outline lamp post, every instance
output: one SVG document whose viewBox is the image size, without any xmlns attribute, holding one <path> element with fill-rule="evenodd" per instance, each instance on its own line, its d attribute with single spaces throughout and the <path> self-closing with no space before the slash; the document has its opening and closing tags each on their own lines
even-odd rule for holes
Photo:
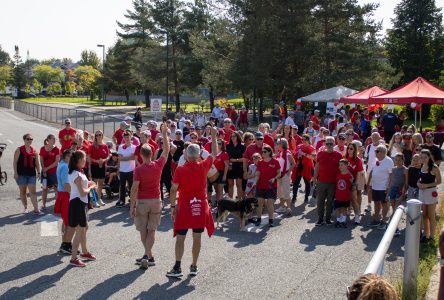
<svg viewBox="0 0 444 300">
<path fill-rule="evenodd" d="M 105 104 L 105 84 L 103 79 L 105 66 L 104 64 L 105 62 L 105 45 L 101 44 L 97 44 L 97 47 L 102 48 L 102 101 L 104 106 Z"/>
<path fill-rule="evenodd" d="M 168 86 L 169 88 L 169 36 L 168 31 L 164 32 L 166 33 L 166 109 L 168 109 L 169 99 Z"/>
</svg>

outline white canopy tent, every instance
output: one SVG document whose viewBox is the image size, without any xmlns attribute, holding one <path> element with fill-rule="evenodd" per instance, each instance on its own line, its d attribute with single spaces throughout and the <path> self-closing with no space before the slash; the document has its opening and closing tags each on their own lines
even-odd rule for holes
<svg viewBox="0 0 444 300">
<path fill-rule="evenodd" d="M 301 98 L 302 101 L 315 102 L 331 102 L 338 101 L 343 97 L 349 96 L 354 94 L 358 92 L 358 91 L 342 86 L 337 86 L 339 87 L 335 87 L 323 90 Z"/>
</svg>

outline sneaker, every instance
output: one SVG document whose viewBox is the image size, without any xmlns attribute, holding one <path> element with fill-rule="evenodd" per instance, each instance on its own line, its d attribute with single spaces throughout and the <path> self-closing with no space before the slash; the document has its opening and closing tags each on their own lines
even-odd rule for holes
<svg viewBox="0 0 444 300">
<path fill-rule="evenodd" d="M 46 211 L 46 206 L 43 206 L 39 209 L 42 211 Z"/>
<path fill-rule="evenodd" d="M 269 222 L 268 226 L 270 227 L 274 227 L 274 223 L 273 219 L 270 219 Z"/>
<path fill-rule="evenodd" d="M 336 221 L 334 224 L 335 228 L 340 228 L 342 223 L 340 221 Z"/>
<path fill-rule="evenodd" d="M 355 225 L 359 225 L 361 220 L 360 215 L 356 215 L 354 219 L 354 223 Z"/>
<path fill-rule="evenodd" d="M 82 262 L 79 258 L 75 258 L 77 259 L 71 259 L 70 261 L 70 265 L 77 267 L 85 267 L 86 265 L 86 264 Z"/>
<path fill-rule="evenodd" d="M 397 228 L 394 235 L 396 237 L 400 236 L 401 234 L 400 230 Z"/>
<path fill-rule="evenodd" d="M 93 203 L 94 208 L 98 208 L 101 206 L 96 202 Z"/>
<path fill-rule="evenodd" d="M 285 213 L 286 212 L 286 208 L 282 206 L 279 207 L 279 208 L 274 211 L 277 213 Z"/>
<path fill-rule="evenodd" d="M 148 269 L 148 258 L 144 256 L 145 257 L 141 260 L 140 267 L 142 269 Z"/>
<path fill-rule="evenodd" d="M 371 205 L 368 205 L 366 209 L 365 208 L 365 212 L 370 213 L 371 213 L 372 209 L 371 210 Z"/>
<path fill-rule="evenodd" d="M 167 275 L 165 276 L 169 277 L 178 278 L 183 276 L 182 272 L 180 268 L 176 269 L 177 268 L 173 268 L 165 274 Z"/>
<path fill-rule="evenodd" d="M 256 223 L 257 221 L 257 219 L 255 218 L 251 218 L 247 220 L 247 223 Z"/>
<path fill-rule="evenodd" d="M 332 225 L 333 224 L 331 220 L 329 219 L 328 218 L 325 222 L 326 225 Z"/>
<path fill-rule="evenodd" d="M 23 214 L 25 214 L 29 213 L 29 210 L 28 209 L 24 209 Z"/>
<path fill-rule="evenodd" d="M 44 215 L 42 214 L 44 213 L 39 210 L 35 211 L 33 211 L 33 213 L 36 217 L 37 216 Z"/>
<path fill-rule="evenodd" d="M 60 246 L 62 247 L 59 248 L 59 252 L 64 254 L 68 254 L 70 255 L 72 254 L 72 250 L 70 246 L 68 245 L 64 245 L 66 244 Z"/>
<path fill-rule="evenodd" d="M 319 219 L 315 224 L 315 226 L 322 226 L 323 224 L 323 219 Z"/>
<path fill-rule="evenodd" d="M 380 222 L 375 220 L 371 220 L 373 221 L 367 225 L 370 227 L 375 227 L 381 224 L 380 223 Z"/>
<path fill-rule="evenodd" d="M 155 262 L 154 257 L 150 257 L 152 258 L 148 258 L 148 266 L 155 266 Z"/>
<path fill-rule="evenodd" d="M 308 203 L 309 202 L 309 198 L 307 197 L 304 198 L 304 203 Z"/>
<path fill-rule="evenodd" d="M 286 216 L 291 217 L 292 215 L 292 210 L 289 208 L 287 208 L 285 214 L 286 212 Z"/>
<path fill-rule="evenodd" d="M 85 253 L 80 254 L 80 258 L 83 260 L 88 261 L 95 261 L 96 259 L 96 257 L 89 252 Z"/>
<path fill-rule="evenodd" d="M 383 221 L 381 221 L 379 225 L 378 224 L 377 229 L 384 230 L 387 228 L 387 224 Z"/>
<path fill-rule="evenodd" d="M 105 206 L 106 204 L 101 200 L 103 199 L 99 199 L 98 202 L 99 205 L 101 206 Z"/>
<path fill-rule="evenodd" d="M 146 255 L 142 256 L 144 257 L 138 258 L 136 260 L 136 264 L 139 265 L 140 265 L 142 260 L 144 259 L 148 259 L 148 256 Z"/>
<path fill-rule="evenodd" d="M 261 218 L 257 218 L 255 224 L 255 226 L 260 226 L 261 224 Z"/>
<path fill-rule="evenodd" d="M 198 273 L 199 272 L 197 266 L 195 266 L 191 265 L 190 268 L 190 276 L 196 276 Z"/>
<path fill-rule="evenodd" d="M 118 201 L 115 206 L 119 208 L 121 208 L 125 206 L 125 203 L 120 201 Z"/>
</svg>

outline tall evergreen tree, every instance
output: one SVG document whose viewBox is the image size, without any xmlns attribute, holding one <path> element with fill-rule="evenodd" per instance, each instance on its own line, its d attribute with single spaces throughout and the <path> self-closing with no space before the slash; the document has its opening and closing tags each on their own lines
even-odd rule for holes
<svg viewBox="0 0 444 300">
<path fill-rule="evenodd" d="M 13 58 L 14 67 L 13 72 L 13 84 L 14 86 L 17 90 L 17 98 L 21 98 L 25 96 L 23 91 L 22 90 L 24 87 L 26 83 L 25 67 L 22 61 L 20 54 L 19 48 L 16 44 L 15 48 L 15 52 Z"/>
<path fill-rule="evenodd" d="M 395 7 L 395 17 L 393 20 L 393 29 L 389 30 L 387 36 L 385 43 L 390 62 L 395 69 L 403 74 L 399 85 L 414 79 L 418 76 L 423 76 L 430 80 L 438 80 L 440 73 L 444 68 L 444 42 L 442 18 L 441 10 L 437 8 L 434 0 L 403 0 Z"/>
<path fill-rule="evenodd" d="M 10 57 L 8 53 L 2 49 L 1 44 L 0 47 L 0 66 L 3 65 L 7 65 L 11 63 Z"/>
</svg>

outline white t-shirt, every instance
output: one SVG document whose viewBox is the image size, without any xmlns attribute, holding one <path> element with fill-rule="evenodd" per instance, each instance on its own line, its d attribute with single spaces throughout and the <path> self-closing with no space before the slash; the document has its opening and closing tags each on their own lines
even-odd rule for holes
<svg viewBox="0 0 444 300">
<path fill-rule="evenodd" d="M 284 125 L 295 125 L 293 118 L 289 116 L 289 117 L 286 118 L 285 121 Z"/>
<path fill-rule="evenodd" d="M 371 171 L 376 160 L 376 156 L 375 151 L 377 147 L 379 144 L 376 146 L 375 146 L 372 144 L 371 144 L 365 148 L 364 157 L 367 158 L 367 173 L 368 175 Z"/>
<path fill-rule="evenodd" d="M 285 173 L 284 172 L 284 157 L 283 159 L 282 154 L 281 151 L 278 155 L 277 160 L 279 161 L 281 170 L 281 174 Z M 287 171 L 286 175 L 291 174 L 291 172 L 287 172 L 290 170 L 291 166 L 290 160 L 291 152 L 289 151 L 287 151 L 287 167 L 286 165 L 287 170 L 285 171 Z"/>
<path fill-rule="evenodd" d="M 387 189 L 389 181 L 389 177 L 392 172 L 392 170 L 394 166 L 392 159 L 387 156 L 383 159 L 384 160 L 379 161 L 379 166 L 375 161 L 372 168 L 372 177 L 371 181 L 373 190 L 381 191 L 385 191 Z"/>
<path fill-rule="evenodd" d="M 75 182 L 75 180 L 79 177 L 81 178 L 82 182 L 82 187 L 85 189 L 89 188 L 88 187 L 88 180 L 85 174 L 82 173 L 77 171 L 74 171 L 70 174 L 68 174 L 68 178 L 71 189 L 70 196 L 70 201 L 74 199 L 75 198 L 80 198 L 81 202 L 88 203 L 88 196 L 86 195 L 82 197 L 79 191 Z"/>
<path fill-rule="evenodd" d="M 130 172 L 134 171 L 135 167 L 135 159 L 131 159 L 133 160 L 124 161 L 120 161 L 120 166 L 119 171 L 122 172 Z M 118 150 L 118 154 L 123 156 L 124 157 L 129 157 L 135 153 L 136 145 L 135 147 L 132 143 L 129 147 L 121 146 L 120 146 Z"/>
<path fill-rule="evenodd" d="M 256 184 L 256 177 L 252 177 L 254 178 L 249 178 L 247 181 L 245 193 L 247 194 L 251 192 L 255 186 Z M 251 175 L 255 175 L 257 168 L 258 167 L 254 164 L 250 164 L 248 172 L 249 177 Z"/>
</svg>

